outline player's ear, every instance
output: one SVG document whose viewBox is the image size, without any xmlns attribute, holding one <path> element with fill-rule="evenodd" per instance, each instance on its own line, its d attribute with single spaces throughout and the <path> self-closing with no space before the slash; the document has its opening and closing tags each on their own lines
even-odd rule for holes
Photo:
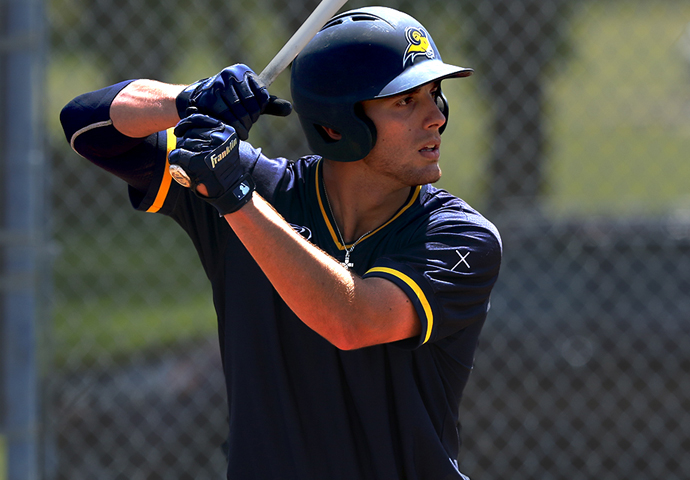
<svg viewBox="0 0 690 480">
<path fill-rule="evenodd" d="M 337 141 L 341 139 L 342 135 L 337 131 L 329 127 L 321 126 L 322 130 L 323 128 L 323 133 L 328 137 L 326 138 L 332 141 Z"/>
</svg>

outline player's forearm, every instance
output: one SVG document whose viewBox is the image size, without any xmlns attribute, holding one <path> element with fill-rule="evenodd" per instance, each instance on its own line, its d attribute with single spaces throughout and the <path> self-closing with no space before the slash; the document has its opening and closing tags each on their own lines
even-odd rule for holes
<svg viewBox="0 0 690 480">
<path fill-rule="evenodd" d="M 415 311 L 405 294 L 392 283 L 379 278 L 363 279 L 347 270 L 331 257 L 298 235 L 267 202 L 256 193 L 251 202 L 237 212 L 226 216 L 227 221 L 252 255 L 283 299 L 304 323 L 339 348 L 348 349 L 403 339 L 418 334 L 420 327 Z"/>
<path fill-rule="evenodd" d="M 131 83 L 119 92 L 113 101 L 110 108 L 110 116 L 114 127 L 123 134 L 135 138 L 142 138 L 154 133 L 175 126 L 180 119 L 175 104 L 176 96 L 186 87 L 182 85 L 171 85 L 152 80 L 138 80 Z"/>
</svg>

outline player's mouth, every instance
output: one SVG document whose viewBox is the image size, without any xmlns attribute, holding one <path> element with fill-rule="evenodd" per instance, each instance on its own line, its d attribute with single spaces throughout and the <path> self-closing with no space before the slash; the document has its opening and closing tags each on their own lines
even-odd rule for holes
<svg viewBox="0 0 690 480">
<path fill-rule="evenodd" d="M 434 160 L 438 159 L 440 154 L 440 142 L 436 143 L 437 142 L 432 142 L 423 146 L 419 151 L 424 157 Z"/>
</svg>

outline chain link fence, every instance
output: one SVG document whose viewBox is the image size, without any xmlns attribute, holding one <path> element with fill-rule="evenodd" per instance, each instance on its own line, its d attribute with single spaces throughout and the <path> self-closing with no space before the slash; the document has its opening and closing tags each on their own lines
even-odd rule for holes
<svg viewBox="0 0 690 480">
<path fill-rule="evenodd" d="M 429 29 L 446 62 L 475 67 L 474 77 L 443 83 L 452 110 L 443 145 L 441 185 L 486 213 L 503 232 L 505 261 L 461 411 L 463 447 L 460 458 L 461 470 L 475 479 L 687 478 L 690 467 L 690 116 L 690 2 L 668 0 L 466 0 L 417 2 L 392 0 L 385 4 L 409 12 Z M 59 128 L 58 111 L 73 96 L 128 78 L 146 77 L 187 84 L 239 61 L 261 70 L 317 4 L 317 0 L 232 2 L 211 0 L 47 0 L 50 40 L 45 114 L 51 163 L 52 203 L 50 226 L 55 241 L 52 345 L 53 359 L 46 375 L 46 478 L 67 479 L 222 478 L 225 467 L 221 446 L 226 429 L 224 388 L 209 287 L 190 241 L 172 221 L 131 211 L 123 182 L 100 171 L 70 150 Z M 295 119 L 264 118 L 252 131 L 252 141 L 270 155 L 298 156 L 308 151 Z M 287 71 L 272 86 L 272 93 L 289 98 Z"/>
</svg>

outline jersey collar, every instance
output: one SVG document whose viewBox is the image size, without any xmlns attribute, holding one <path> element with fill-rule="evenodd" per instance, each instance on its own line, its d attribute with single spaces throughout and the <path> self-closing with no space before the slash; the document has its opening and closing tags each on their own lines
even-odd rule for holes
<svg viewBox="0 0 690 480">
<path fill-rule="evenodd" d="M 329 210 L 326 206 L 325 193 L 322 178 L 322 165 L 323 159 L 319 159 L 316 166 L 315 179 L 315 189 L 318 203 L 321 214 L 334 243 L 339 250 L 345 250 L 351 248 L 352 244 L 343 245 L 340 241 L 334 227 L 334 219 L 331 218 Z M 412 191 L 410 195 L 402 207 L 387 221 L 357 241 L 361 242 L 374 235 L 392 223 L 411 207 L 418 199 L 423 186 L 416 186 Z"/>
</svg>

